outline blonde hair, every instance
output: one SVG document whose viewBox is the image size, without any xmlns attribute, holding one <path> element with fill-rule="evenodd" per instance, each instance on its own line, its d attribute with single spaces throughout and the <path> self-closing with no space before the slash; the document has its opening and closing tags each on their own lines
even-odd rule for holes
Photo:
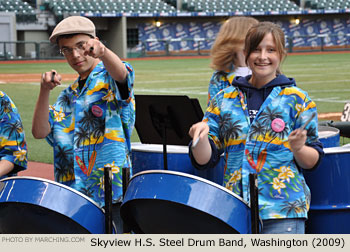
<svg viewBox="0 0 350 252">
<path fill-rule="evenodd" d="M 235 63 L 236 53 L 243 49 L 245 37 L 249 28 L 258 23 L 257 19 L 250 17 L 232 17 L 226 21 L 221 27 L 214 43 L 211 49 L 211 62 L 210 66 L 215 70 L 222 71 L 228 70 L 231 66 L 231 65 Z"/>
<path fill-rule="evenodd" d="M 284 60 L 287 54 L 285 47 L 285 36 L 283 30 L 276 24 L 271 22 L 265 21 L 258 24 L 250 28 L 246 36 L 245 43 L 245 57 L 246 63 L 251 53 L 256 49 L 267 34 L 271 33 L 275 43 L 276 49 L 280 57 L 280 63 Z M 277 74 L 281 74 L 279 67 L 277 70 Z"/>
</svg>

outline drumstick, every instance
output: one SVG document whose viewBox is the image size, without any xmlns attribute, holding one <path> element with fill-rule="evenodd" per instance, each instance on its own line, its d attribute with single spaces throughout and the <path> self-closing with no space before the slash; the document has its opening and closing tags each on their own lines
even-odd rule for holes
<svg viewBox="0 0 350 252">
<path fill-rule="evenodd" d="M 52 71 L 51 78 L 51 82 L 54 82 L 54 80 L 56 72 Z"/>
<path fill-rule="evenodd" d="M 192 148 L 195 148 L 198 143 L 200 138 L 199 139 L 199 135 L 192 145 Z"/>
<path fill-rule="evenodd" d="M 316 115 L 316 112 L 314 112 L 311 116 L 306 122 L 300 129 L 302 130 L 306 129 L 305 128 L 311 121 Z"/>
</svg>

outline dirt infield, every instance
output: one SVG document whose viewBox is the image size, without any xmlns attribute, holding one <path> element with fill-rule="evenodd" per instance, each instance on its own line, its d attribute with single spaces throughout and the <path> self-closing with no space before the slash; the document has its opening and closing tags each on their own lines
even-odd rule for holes
<svg viewBox="0 0 350 252">
<path fill-rule="evenodd" d="M 0 74 L 0 84 L 15 83 L 22 83 L 20 84 L 27 83 L 40 83 L 41 75 L 42 74 Z M 63 81 L 73 81 L 77 78 L 77 74 L 61 74 L 62 80 Z"/>
<path fill-rule="evenodd" d="M 54 168 L 52 164 L 48 164 L 36 162 L 28 162 L 28 165 L 27 170 L 19 172 L 18 175 L 19 176 L 29 176 L 41 178 L 45 179 L 54 180 Z"/>
</svg>

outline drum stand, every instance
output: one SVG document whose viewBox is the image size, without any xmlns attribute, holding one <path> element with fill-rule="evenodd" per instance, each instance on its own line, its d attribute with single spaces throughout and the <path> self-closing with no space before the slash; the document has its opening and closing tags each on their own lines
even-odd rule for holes
<svg viewBox="0 0 350 252">
<path fill-rule="evenodd" d="M 126 168 L 122 168 L 122 177 L 123 195 L 123 200 L 128 186 L 129 185 L 130 177 L 130 168 L 128 168 L 124 167 Z M 123 221 L 123 233 L 127 233 L 131 232 L 131 230 L 129 226 Z"/>
<path fill-rule="evenodd" d="M 250 194 L 250 198 L 251 218 L 251 228 L 252 234 L 258 234 L 259 232 L 259 214 L 258 195 L 258 187 L 257 174 L 255 173 L 251 173 L 249 174 Z"/>
<path fill-rule="evenodd" d="M 112 175 L 112 168 L 110 167 L 105 167 L 104 170 L 104 175 L 105 197 L 105 233 L 108 234 L 113 234 L 113 224 L 112 205 L 112 179 L 111 181 Z M 122 168 L 122 177 L 123 197 L 124 197 L 130 178 L 130 168 Z M 127 227 L 125 223 L 123 223 L 123 233 L 130 232 L 129 228 Z"/>
<path fill-rule="evenodd" d="M 105 197 L 105 229 L 106 234 L 112 234 L 113 232 L 113 227 L 112 208 L 112 180 L 111 182 L 112 175 L 112 171 L 111 167 L 104 167 L 104 177 Z"/>
</svg>

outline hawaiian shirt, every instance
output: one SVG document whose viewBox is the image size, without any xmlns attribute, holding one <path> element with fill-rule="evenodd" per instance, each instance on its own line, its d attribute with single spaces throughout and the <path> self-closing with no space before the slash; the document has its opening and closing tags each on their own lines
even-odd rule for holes
<svg viewBox="0 0 350 252">
<path fill-rule="evenodd" d="M 212 75 L 212 76 L 209 83 L 208 90 L 208 98 L 207 105 L 209 105 L 212 98 L 220 91 L 230 86 L 235 76 L 235 73 L 233 72 L 229 72 L 215 71 Z"/>
<path fill-rule="evenodd" d="M 19 171 L 27 169 L 27 144 L 25 139 L 25 135 L 21 119 L 17 109 L 15 105 L 11 99 L 4 92 L 0 91 L 0 141 L 1 139 L 0 148 L 0 160 L 7 160 L 13 163 L 15 167 L 11 173 L 5 176 L 0 177 L 0 179 L 6 177 L 15 175 Z"/>
<path fill-rule="evenodd" d="M 79 90 L 79 78 L 59 95 L 56 102 L 49 110 L 49 122 L 51 126 L 51 132 L 47 137 L 47 141 L 53 146 L 54 154 L 54 168 L 55 180 L 71 187 L 83 193 L 97 202 L 100 206 L 104 206 L 104 167 L 112 167 L 112 197 L 114 202 L 122 201 L 122 168 L 131 168 L 130 154 L 131 150 L 130 138 L 135 124 L 135 104 L 133 87 L 134 79 L 134 71 L 130 64 L 123 62 L 128 72 L 127 81 L 129 96 L 126 100 L 122 100 L 117 84 L 106 70 L 101 61 L 90 74 L 81 90 Z"/>
<path fill-rule="evenodd" d="M 304 124 L 316 109 L 316 105 L 305 92 L 295 86 L 285 87 L 275 86 L 260 108 L 254 120 L 250 124 L 245 94 L 236 87 L 230 86 L 219 93 L 213 98 L 205 114 L 204 119 L 210 127 L 209 136 L 214 142 L 219 151 L 224 151 L 227 160 L 224 178 L 224 186 L 242 197 L 245 201 L 249 202 L 249 173 L 258 173 L 259 204 L 260 216 L 263 219 L 288 218 L 306 218 L 310 203 L 310 191 L 301 172 L 296 164 L 287 138 L 291 132 Z M 316 116 L 307 127 L 307 143 L 318 142 L 318 125 Z M 273 123 L 278 124 L 277 128 L 272 127 Z"/>
</svg>

